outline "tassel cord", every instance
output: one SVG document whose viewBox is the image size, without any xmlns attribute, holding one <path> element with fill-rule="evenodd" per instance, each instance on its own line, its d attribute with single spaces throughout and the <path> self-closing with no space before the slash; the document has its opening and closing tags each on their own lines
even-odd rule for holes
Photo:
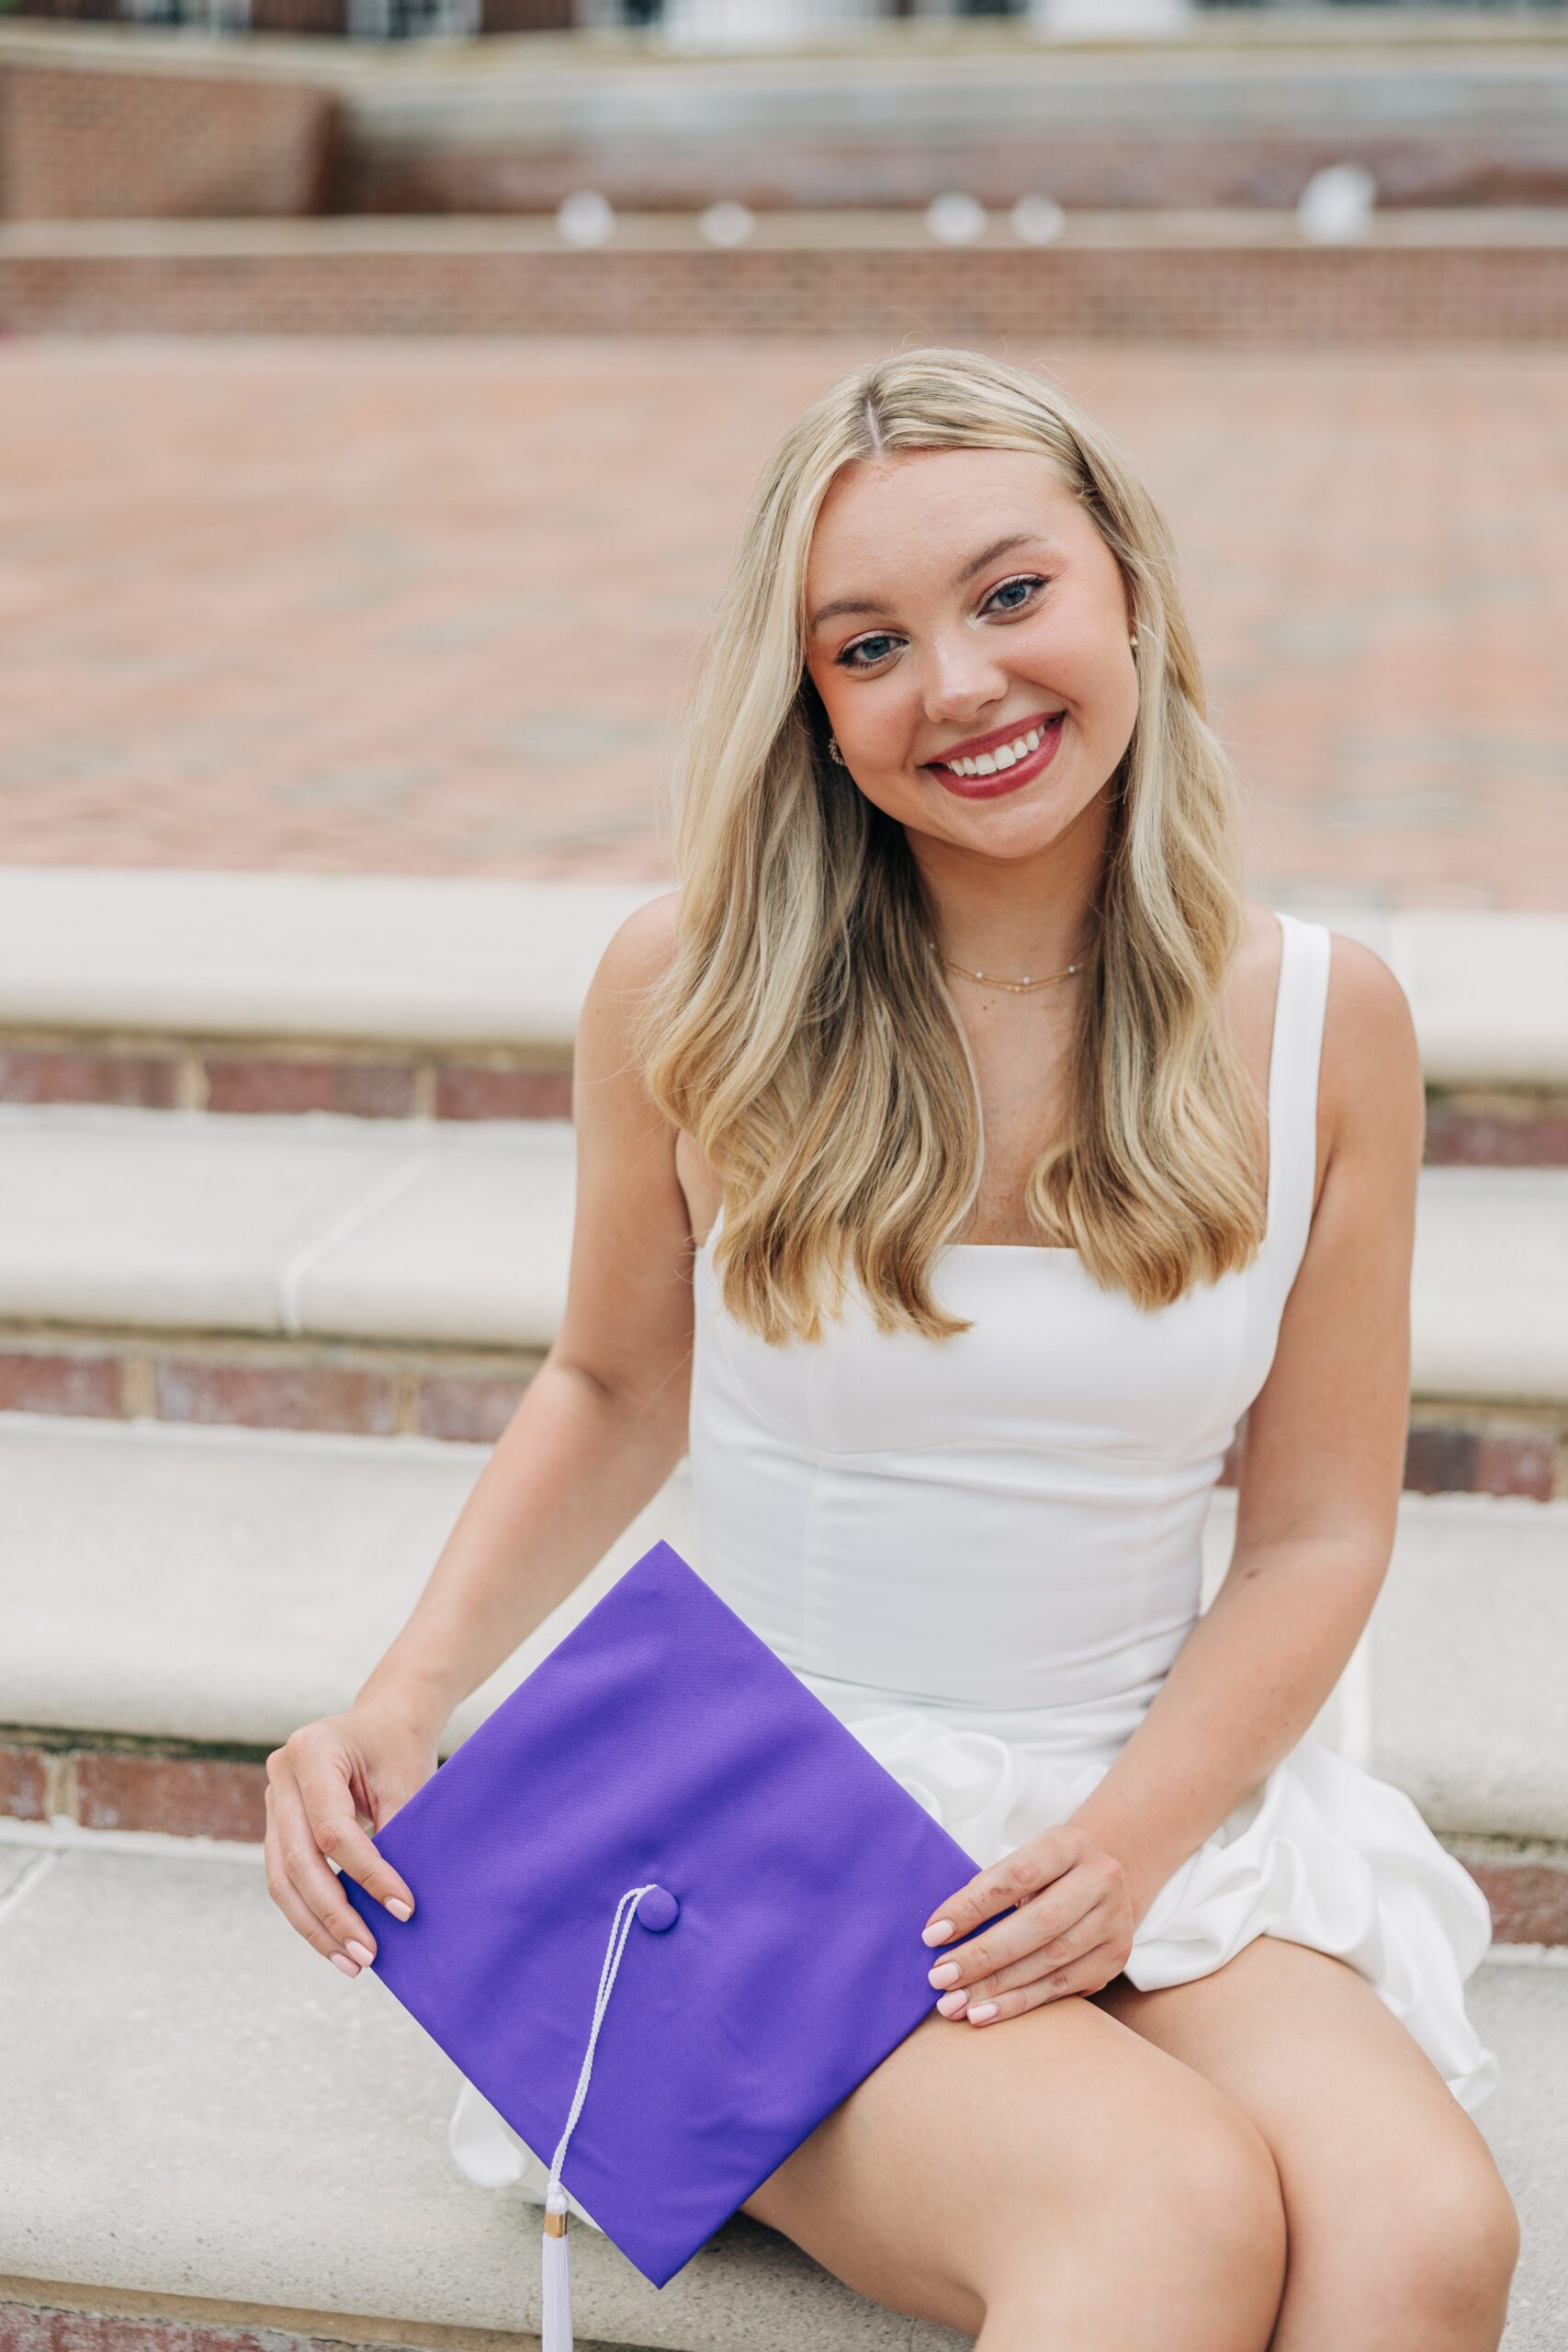
<svg viewBox="0 0 1568 2352">
<path fill-rule="evenodd" d="M 590 2037 L 570 2113 L 553 2159 L 547 2196 L 543 2258 L 542 2352 L 573 2352 L 573 2337 L 567 2196 L 559 2177 L 566 2150 L 587 2092 L 598 2035 L 638 1901 L 654 1888 L 651 1883 L 626 1891 L 620 1899 L 603 1964 Z"/>
<path fill-rule="evenodd" d="M 653 1889 L 653 1883 L 626 1891 L 620 1899 L 601 1973 L 590 2037 L 569 2117 L 554 2155 L 547 2197 L 547 2210 L 559 2213 L 567 2209 L 559 2177 L 567 2146 L 582 2107 L 591 2077 L 597 2038 L 639 1899 Z"/>
</svg>

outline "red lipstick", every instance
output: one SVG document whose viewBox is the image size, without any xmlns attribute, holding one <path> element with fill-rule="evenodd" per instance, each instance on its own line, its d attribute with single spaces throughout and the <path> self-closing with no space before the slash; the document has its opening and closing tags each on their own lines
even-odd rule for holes
<svg viewBox="0 0 1568 2352">
<path fill-rule="evenodd" d="M 974 799 L 999 797 L 1021 786 L 1043 771 L 1054 756 L 1064 730 L 1065 712 L 1056 712 L 1046 718 L 1035 719 L 994 731 L 989 737 L 976 739 L 972 743 L 954 748 L 949 758 L 972 758 L 999 743 L 1009 743 L 1038 724 L 1044 728 L 1041 741 L 1033 752 L 1010 767 L 990 776 L 962 777 L 942 762 L 928 763 L 924 770 L 945 789 L 958 797 Z"/>
</svg>

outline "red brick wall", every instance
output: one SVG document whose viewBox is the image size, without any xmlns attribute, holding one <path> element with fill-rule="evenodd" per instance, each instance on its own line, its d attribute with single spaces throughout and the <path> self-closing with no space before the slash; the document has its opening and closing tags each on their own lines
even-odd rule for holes
<svg viewBox="0 0 1568 2352">
<path fill-rule="evenodd" d="M 1496 340 L 1558 341 L 1568 335 L 1568 245 L 1304 248 L 1069 248 L 599 251 L 485 250 L 454 240 L 366 252 L 327 224 L 299 233 L 279 229 L 270 248 L 179 254 L 173 246 L 132 254 L 28 250 L 0 254 L 0 326 L 17 332 L 917 334 L 922 339 L 990 343 L 1017 332 L 1062 339 L 1388 345 Z"/>
<path fill-rule="evenodd" d="M 334 146 L 335 105 L 330 94 L 312 85 L 264 78 L 18 62 L 0 65 L 0 213 L 14 219 L 152 218 L 292 215 L 316 211 L 322 204 Z"/>
</svg>

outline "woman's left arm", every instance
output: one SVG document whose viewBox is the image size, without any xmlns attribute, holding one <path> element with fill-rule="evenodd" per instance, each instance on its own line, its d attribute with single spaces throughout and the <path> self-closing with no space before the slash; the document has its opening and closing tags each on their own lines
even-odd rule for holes
<svg viewBox="0 0 1568 2352">
<path fill-rule="evenodd" d="M 1170 1875 L 1266 1777 L 1310 1726 L 1343 1671 L 1376 1600 L 1393 1550 L 1405 1457 L 1410 1380 L 1409 1306 L 1417 1177 L 1425 1145 L 1425 1087 L 1409 1002 L 1390 968 L 1360 943 L 1335 936 L 1324 1032 L 1318 1111 L 1331 1138 L 1321 1192 L 1266 1382 L 1247 1411 L 1233 1553 L 1224 1584 L 1184 1643 L 1144 1720 L 1072 1821 L 1122 1863 L 1136 1922 Z"/>
</svg>

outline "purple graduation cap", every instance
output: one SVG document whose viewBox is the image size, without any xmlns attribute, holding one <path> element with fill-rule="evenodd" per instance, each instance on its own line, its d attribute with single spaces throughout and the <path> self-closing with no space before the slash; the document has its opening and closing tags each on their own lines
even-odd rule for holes
<svg viewBox="0 0 1568 2352">
<path fill-rule="evenodd" d="M 974 1860 L 669 1544 L 660 1542 L 635 1564 L 383 1826 L 373 1841 L 413 1891 L 414 1916 L 401 1923 L 344 1873 L 344 1893 L 376 1935 L 375 1973 L 530 2148 L 554 2151 L 545 2215 L 544 2352 L 571 2352 L 567 2196 L 569 2192 L 652 2285 L 660 2288 L 935 2006 L 921 1929 L 933 1910 L 976 1873 Z"/>
</svg>

